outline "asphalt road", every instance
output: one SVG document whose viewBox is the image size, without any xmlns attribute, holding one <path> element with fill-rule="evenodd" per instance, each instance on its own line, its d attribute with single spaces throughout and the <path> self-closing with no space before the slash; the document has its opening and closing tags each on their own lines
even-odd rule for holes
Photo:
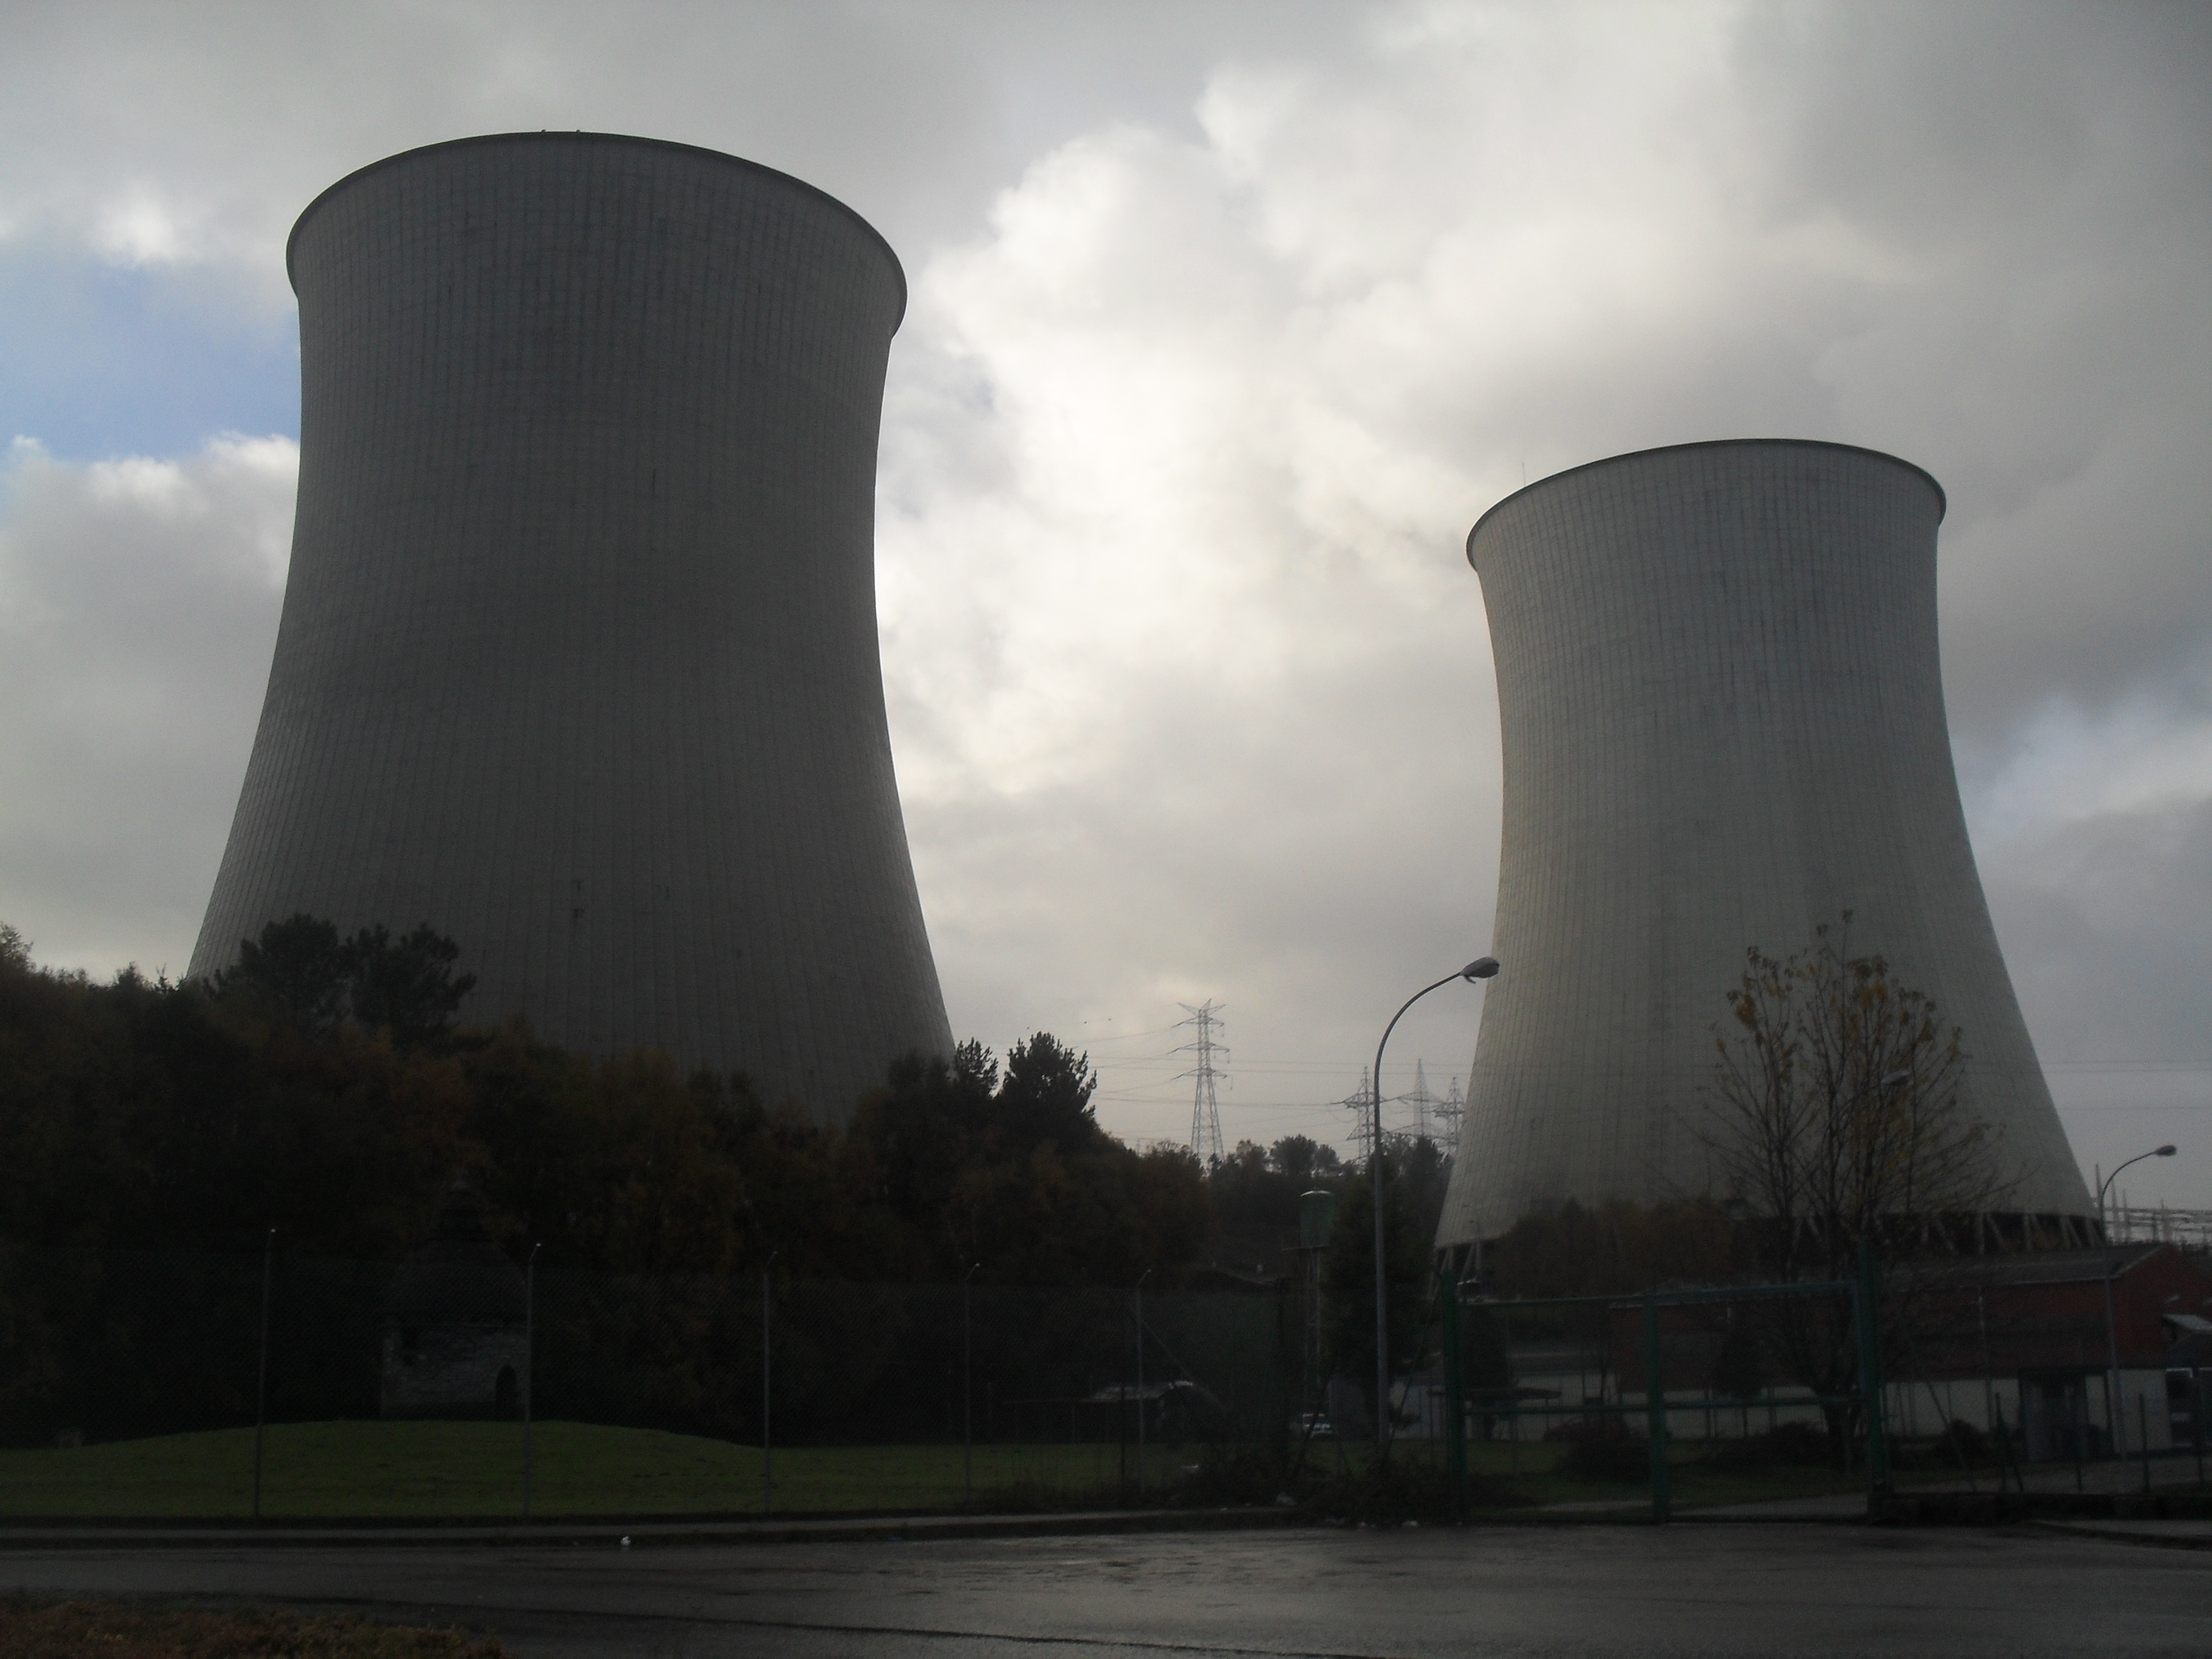
<svg viewBox="0 0 2212 1659">
<path fill-rule="evenodd" d="M 392 1621 L 456 1623 L 496 1631 L 525 1659 L 595 1656 L 746 1656 L 748 1659 L 1086 1659 L 1111 1655 L 1571 1656 L 1783 1656 L 2185 1655 L 2212 1653 L 2212 1554 L 2036 1534 L 1806 1526 L 1679 1525 L 1672 1528 L 1529 1528 L 1379 1532 L 1328 1529 L 877 1543 L 646 1547 L 113 1548 L 0 1553 L 0 1588 L 40 1593 L 204 1596 L 353 1609 Z"/>
</svg>

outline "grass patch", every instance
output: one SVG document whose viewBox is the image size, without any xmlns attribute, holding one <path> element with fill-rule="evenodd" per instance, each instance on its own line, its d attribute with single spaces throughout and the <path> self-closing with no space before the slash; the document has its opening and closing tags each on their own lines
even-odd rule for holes
<svg viewBox="0 0 2212 1659">
<path fill-rule="evenodd" d="M 134 1606 L 80 1601 L 48 1602 L 0 1596 L 0 1651 L 13 1659 L 506 1659 L 506 1650 L 495 1639 L 473 1637 L 456 1631 L 374 1625 L 358 1618 L 301 1616 L 283 1612 Z"/>
<path fill-rule="evenodd" d="M 521 1427 L 514 1423 L 335 1421 L 270 1425 L 265 1443 L 262 1516 L 272 1521 L 512 1518 L 521 1514 Z M 237 1429 L 102 1443 L 74 1449 L 0 1450 L 0 1518 L 243 1519 L 252 1514 L 253 1431 Z M 678 1433 L 554 1421 L 535 1425 L 532 1510 L 536 1516 L 759 1516 L 764 1510 L 759 1447 Z M 775 1514 L 956 1511 L 970 1505 L 957 1444 L 779 1448 L 773 1454 Z M 972 1507 L 1000 1512 L 1135 1503 L 1134 1455 L 1114 1444 L 981 1444 L 974 1449 Z M 1468 1447 L 1476 1508 L 1648 1504 L 1648 1484 L 1624 1465 L 1614 1479 L 1579 1477 L 1564 1467 L 1560 1443 L 1474 1443 Z M 1863 1474 L 1789 1465 L 1729 1468 L 1703 1462 L 1704 1442 L 1686 1441 L 1670 1448 L 1671 1500 L 1682 1507 L 1863 1492 Z M 1153 1446 L 1146 1461 L 1148 1500 L 1200 1504 L 1272 1502 L 1284 1474 L 1257 1455 Z M 1292 1488 L 1300 1498 L 1364 1506 L 1368 1448 L 1328 1443 L 1311 1446 Z M 1399 1456 L 1413 1462 L 1441 1460 L 1443 1448 L 1403 1443 Z M 1900 1486 L 1957 1478 L 1954 1470 L 1899 1474 Z"/>
<path fill-rule="evenodd" d="M 1739 1446 L 1742 1442 L 1675 1439 L 1669 1443 L 1669 1503 L 1678 1508 L 1866 1493 L 1868 1481 L 1863 1467 L 1844 1474 L 1827 1465 L 1746 1462 L 1711 1457 L 1712 1450 Z M 1650 1488 L 1645 1475 L 1609 1480 L 1577 1478 L 1563 1468 L 1569 1448 L 1558 1442 L 1523 1443 L 1516 1449 L 1506 1442 L 1470 1443 L 1470 1471 L 1498 1477 L 1541 1504 L 1579 1504 L 1632 1501 L 1649 1504 Z M 1955 1464 L 1929 1459 L 1917 1468 L 1893 1469 L 1893 1483 L 1899 1488 L 1953 1484 L 1968 1478 Z M 1993 1465 L 1973 1470 L 1973 1479 L 1993 1489 L 1998 1474 Z"/>
<path fill-rule="evenodd" d="M 521 1512 L 522 1429 L 513 1423 L 336 1421 L 270 1425 L 264 1449 L 262 1516 L 274 1519 L 514 1517 Z M 134 1519 L 234 1518 L 251 1516 L 254 1431 L 240 1428 L 72 1448 L 0 1451 L 0 1516 Z M 556 1421 L 538 1423 L 533 1431 L 532 1514 L 543 1516 L 758 1514 L 764 1509 L 760 1448 L 689 1435 Z M 962 1449 L 957 1444 L 775 1449 L 773 1456 L 775 1512 L 958 1510 L 966 1500 Z M 976 1507 L 1038 1509 L 1118 1499 L 1121 1492 L 1121 1449 L 1113 1445 L 978 1445 L 973 1457 Z M 1155 1447 L 1147 1459 L 1148 1486 L 1158 1493 L 1176 1476 L 1181 1454 Z"/>
<path fill-rule="evenodd" d="M 1865 1492 L 1866 1482 L 1863 1470 L 1845 1475 L 1832 1468 L 1784 1465 L 1744 1469 L 1717 1468 L 1704 1462 L 1705 1442 L 1677 1439 L 1669 1445 L 1668 1480 L 1671 1505 L 1683 1507 Z M 1559 1442 L 1524 1442 L 1517 1447 L 1501 1441 L 1470 1444 L 1469 1472 L 1491 1476 L 1540 1505 L 1650 1503 L 1650 1486 L 1646 1476 L 1607 1480 L 1578 1477 L 1563 1468 L 1571 1448 Z"/>
</svg>

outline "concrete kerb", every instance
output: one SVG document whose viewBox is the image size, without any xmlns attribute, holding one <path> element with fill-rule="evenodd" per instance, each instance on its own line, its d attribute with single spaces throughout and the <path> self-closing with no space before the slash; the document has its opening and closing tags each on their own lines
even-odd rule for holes
<svg viewBox="0 0 2212 1659">
<path fill-rule="evenodd" d="M 122 1548 L 158 1550 L 450 1546 L 641 1548 L 669 1545 L 875 1542 L 1305 1528 L 1388 1529 L 1284 1505 L 978 1515 L 878 1514 L 738 1520 L 692 1516 L 647 1520 L 557 1519 L 533 1521 L 210 1522 L 201 1521 L 84 1521 L 56 1517 L 0 1522 L 0 1552 Z M 2026 1527 L 2088 1537 L 2190 1549 L 2212 1549 L 2212 1519 L 2115 1514 L 2110 1506 L 2021 1503 L 2015 1494 L 2010 1503 L 1896 1505 L 1870 1515 L 1860 1499 L 1796 1500 L 1687 1508 L 1674 1512 L 1677 1524 L 1723 1528 L 1745 1524 L 1843 1527 L 1875 1525 Z M 1643 1505 L 1590 1504 L 1477 1511 L 1466 1526 L 1569 1528 L 1650 1525 Z"/>
<path fill-rule="evenodd" d="M 212 1522 L 191 1521 L 92 1522 L 56 1519 L 0 1522 L 0 1552 L 115 1547 L 155 1550 L 243 1547 L 331 1548 L 475 1544 L 489 1547 L 645 1547 L 670 1545 L 912 1541 L 945 1539 L 1074 1536 L 1130 1533 L 1306 1528 L 1395 1529 L 1322 1516 L 1303 1507 L 1246 1506 L 1218 1509 L 1080 1511 L 974 1516 L 877 1515 L 736 1521 L 690 1517 L 644 1521 L 560 1520 L 536 1521 Z M 1649 1525 L 1643 1505 L 1569 1505 L 1476 1512 L 1465 1524 L 1471 1528 L 1571 1528 Z M 1680 1520 L 1859 1525 L 1864 1514 L 1725 1514 L 1678 1511 Z"/>
<path fill-rule="evenodd" d="M 2106 1522 L 2038 1519 L 2027 1523 L 2033 1530 L 2138 1546 L 2208 1552 L 2212 1552 L 2212 1522 L 2194 1521 L 2124 1520 Z"/>
<path fill-rule="evenodd" d="M 237 1523 L 35 1522 L 0 1523 L 0 1551 L 111 1548 L 178 1549 L 254 1547 L 331 1548 L 453 1545 L 640 1547 L 678 1544 L 756 1544 L 1069 1535 L 1311 1525 L 1312 1518 L 1303 1511 L 1270 1507 L 1210 1510 L 1115 1510 L 988 1516 L 885 1515 L 726 1522 L 705 1520 L 485 1522 Z"/>
</svg>

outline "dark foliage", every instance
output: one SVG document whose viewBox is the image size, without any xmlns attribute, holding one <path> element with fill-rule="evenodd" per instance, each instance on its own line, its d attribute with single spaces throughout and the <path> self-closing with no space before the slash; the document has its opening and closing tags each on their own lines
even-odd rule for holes
<svg viewBox="0 0 2212 1659">
<path fill-rule="evenodd" d="M 1505 1299 L 1629 1293 L 1662 1286 L 1723 1283 L 1735 1273 L 1732 1231 L 1719 1207 L 1702 1200 L 1644 1206 L 1617 1200 L 1593 1209 L 1570 1200 L 1522 1218 L 1487 1253 L 1485 1274 L 1494 1294 Z"/>
<path fill-rule="evenodd" d="M 762 1101 L 743 1076 L 682 1073 L 657 1053 L 598 1059 L 542 1044 L 521 1022 L 407 1048 L 395 1030 L 280 1007 L 270 985 L 313 983 L 275 965 L 327 960 L 328 935 L 299 927 L 267 939 L 256 990 L 40 972 L 14 935 L 0 935 L 0 1435 L 22 1444 L 74 1426 L 100 1439 L 250 1419 L 263 1248 L 276 1230 L 276 1316 L 285 1335 L 270 1359 L 271 1411 L 298 1417 L 374 1412 L 378 1301 L 393 1262 L 428 1237 L 442 1194 L 457 1171 L 482 1195 L 491 1231 L 518 1261 L 538 1245 L 543 1405 L 581 1418 L 729 1434 L 751 1432 L 758 1411 L 760 1274 L 773 1263 L 777 1368 L 793 1399 L 778 1420 L 832 1438 L 861 1423 L 943 1434 L 960 1358 L 961 1279 L 972 1265 L 975 1360 L 1024 1400 L 1079 1400 L 1124 1374 L 1133 1350 L 1128 1288 L 1145 1272 L 1152 1364 L 1236 1391 L 1237 1375 L 1270 1377 L 1281 1338 L 1273 1303 L 1178 1313 L 1177 1285 L 1210 1224 L 1206 1185 L 1187 1152 L 1136 1152 L 1098 1127 L 1088 1061 L 1042 1032 L 1014 1046 L 1004 1073 L 981 1046 L 898 1065 L 842 1129 Z M 1244 1421 L 1280 1425 L 1292 1405 L 1258 1395 L 1231 1401 Z"/>
<path fill-rule="evenodd" d="M 28 1245 L 258 1254 L 271 1226 L 287 1253 L 388 1261 L 421 1241 L 454 1172 L 471 1177 L 502 1240 L 543 1244 L 545 1266 L 617 1273 L 720 1275 L 754 1270 L 775 1255 L 781 1274 L 874 1279 L 957 1279 L 978 1261 L 981 1283 L 1127 1285 L 1149 1267 L 1166 1290 L 1208 1227 L 1206 1187 L 1187 1154 L 1133 1152 L 1098 1127 L 1088 1060 L 1042 1032 L 1014 1045 L 1002 1076 L 990 1052 L 970 1042 L 949 1058 L 902 1060 L 843 1131 L 763 1103 L 742 1075 L 684 1074 L 656 1053 L 599 1060 L 539 1043 L 522 1022 L 436 1043 L 468 981 L 450 975 L 458 949 L 422 928 L 396 940 L 377 927 L 343 941 L 328 924 L 298 916 L 265 929 L 216 987 L 40 972 L 12 933 L 0 950 L 0 1240 Z"/>
<path fill-rule="evenodd" d="M 1363 1177 L 1349 1183 L 1340 1201 L 1322 1269 L 1323 1300 L 1322 1344 L 1328 1371 L 1356 1382 L 1369 1412 L 1375 1411 L 1376 1310 L 1374 1269 L 1374 1210 L 1371 1182 Z M 1392 1376 L 1402 1375 L 1419 1364 L 1433 1316 L 1429 1255 L 1431 1235 L 1418 1231 L 1405 1183 L 1385 1176 L 1384 1232 L 1389 1359 Z"/>
<path fill-rule="evenodd" d="M 1207 1188 L 1216 1224 L 1227 1231 L 1253 1236 L 1271 1234 L 1287 1237 L 1298 1228 L 1302 1196 L 1313 1189 L 1341 1192 L 1348 1174 L 1334 1149 L 1301 1136 L 1290 1136 L 1264 1149 L 1253 1141 L 1243 1141 L 1207 1172 Z"/>
<path fill-rule="evenodd" d="M 380 923 L 342 940 L 333 923 L 302 914 L 264 927 L 258 940 L 240 940 L 238 962 L 214 975 L 211 989 L 218 999 L 240 1000 L 312 1037 L 348 1019 L 371 1031 L 387 1031 L 394 1046 L 404 1051 L 430 1046 L 451 1036 L 453 1016 L 476 982 L 475 975 L 453 975 L 460 946 L 423 924 L 396 940 Z"/>
<path fill-rule="evenodd" d="M 1449 1524 L 1455 1518 L 1454 1497 L 1448 1473 L 1440 1461 L 1427 1455 L 1403 1451 L 1386 1462 L 1356 1468 L 1319 1469 L 1292 1494 L 1303 1507 L 1323 1519 L 1374 1526 Z M 1536 1501 L 1510 1486 L 1479 1475 L 1469 1475 L 1466 1492 L 1468 1512 L 1526 1507 Z"/>
<path fill-rule="evenodd" d="M 1925 1470 L 1957 1469 L 1986 1466 L 1994 1461 L 1994 1446 L 1989 1435 L 1975 1425 L 1962 1419 L 1954 1419 L 1933 1438 L 1923 1443 L 1892 1443 L 1891 1458 L 1893 1467 L 1899 1469 Z"/>
<path fill-rule="evenodd" d="M 1634 1433 L 1620 1416 L 1608 1413 L 1568 1419 L 1547 1433 L 1546 1437 L 1561 1443 L 1565 1448 L 1557 1468 L 1560 1473 L 1575 1479 L 1611 1482 L 1643 1482 L 1650 1479 L 1650 1449 L 1648 1441 Z"/>
<path fill-rule="evenodd" d="M 1811 1424 L 1794 1421 L 1778 1425 L 1773 1430 L 1740 1439 L 1724 1439 L 1710 1442 L 1701 1454 L 1700 1462 L 1717 1469 L 1748 1472 L 1781 1467 L 1802 1468 L 1831 1468 L 1837 1462 L 1832 1441 L 1824 1429 Z"/>
</svg>

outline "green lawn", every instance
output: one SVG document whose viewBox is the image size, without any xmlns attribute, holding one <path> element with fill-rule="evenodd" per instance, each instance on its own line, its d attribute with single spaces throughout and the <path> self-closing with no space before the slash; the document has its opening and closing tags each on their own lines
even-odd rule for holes
<svg viewBox="0 0 2212 1659">
<path fill-rule="evenodd" d="M 1846 1475 L 1827 1468 L 1788 1465 L 1742 1472 L 1715 1469 L 1702 1462 L 1704 1443 L 1677 1439 L 1669 1445 L 1669 1494 L 1673 1508 L 1837 1494 L 1863 1494 L 1868 1487 L 1863 1469 Z M 1558 1443 L 1476 1443 L 1469 1446 L 1469 1470 L 1502 1480 L 1540 1504 L 1579 1504 L 1610 1502 L 1650 1504 L 1648 1480 L 1608 1481 L 1577 1478 L 1557 1472 L 1556 1465 L 1565 1451 Z M 1899 1472 L 1893 1479 L 1899 1486 L 1960 1480 L 1956 1470 Z M 1995 1469 L 1976 1471 L 1985 1484 L 1995 1486 Z"/>
<path fill-rule="evenodd" d="M 266 1433 L 262 1513 L 270 1519 L 507 1517 L 521 1513 L 522 1429 L 514 1423 L 337 1421 L 271 1425 Z M 71 1450 L 0 1450 L 0 1516 L 137 1518 L 237 1517 L 251 1515 L 253 1431 L 237 1429 L 97 1444 Z M 759 1448 L 675 1433 L 555 1421 L 535 1425 L 532 1511 L 541 1516 L 759 1514 L 764 1506 Z M 957 1510 L 966 1502 L 961 1448 L 954 1444 L 781 1449 L 773 1455 L 776 1512 Z M 979 1508 L 1037 1508 L 1126 1502 L 1121 1449 L 1110 1444 L 978 1445 L 974 1453 L 974 1504 Z M 1557 1443 L 1477 1443 L 1469 1447 L 1472 1471 L 1508 1485 L 1534 1504 L 1647 1504 L 1644 1482 L 1582 1480 L 1556 1472 Z M 1701 1466 L 1697 1443 L 1676 1443 L 1671 1461 L 1671 1499 L 1679 1507 L 1864 1490 L 1863 1477 L 1800 1467 L 1729 1474 Z M 1306 1473 L 1316 1477 L 1366 1464 L 1366 1447 L 1320 1441 L 1308 1448 Z M 1157 1498 L 1170 1485 L 1186 1453 L 1155 1447 L 1148 1461 L 1148 1491 Z M 1441 1448 L 1407 1445 L 1407 1456 L 1441 1455 Z M 1956 1477 L 1901 1474 L 1900 1485 Z"/>
<path fill-rule="evenodd" d="M 264 1449 L 262 1515 L 272 1518 L 514 1516 L 521 1511 L 522 1429 L 513 1423 L 337 1421 L 270 1425 Z M 170 1436 L 63 1450 L 0 1450 L 0 1516 L 161 1518 L 240 1516 L 251 1514 L 254 1431 L 240 1429 Z M 534 1426 L 532 1513 L 542 1516 L 760 1513 L 763 1498 L 760 1448 L 692 1436 L 553 1421 Z M 956 1510 L 964 1500 L 962 1448 L 930 1445 L 777 1449 L 773 1456 L 776 1511 Z M 1092 1498 L 1112 1502 L 1121 1474 L 1115 1445 L 977 1446 L 973 1480 L 978 1506 L 1060 1504 Z M 1155 1448 L 1147 1469 L 1155 1484 L 1173 1475 L 1175 1454 Z"/>
</svg>

